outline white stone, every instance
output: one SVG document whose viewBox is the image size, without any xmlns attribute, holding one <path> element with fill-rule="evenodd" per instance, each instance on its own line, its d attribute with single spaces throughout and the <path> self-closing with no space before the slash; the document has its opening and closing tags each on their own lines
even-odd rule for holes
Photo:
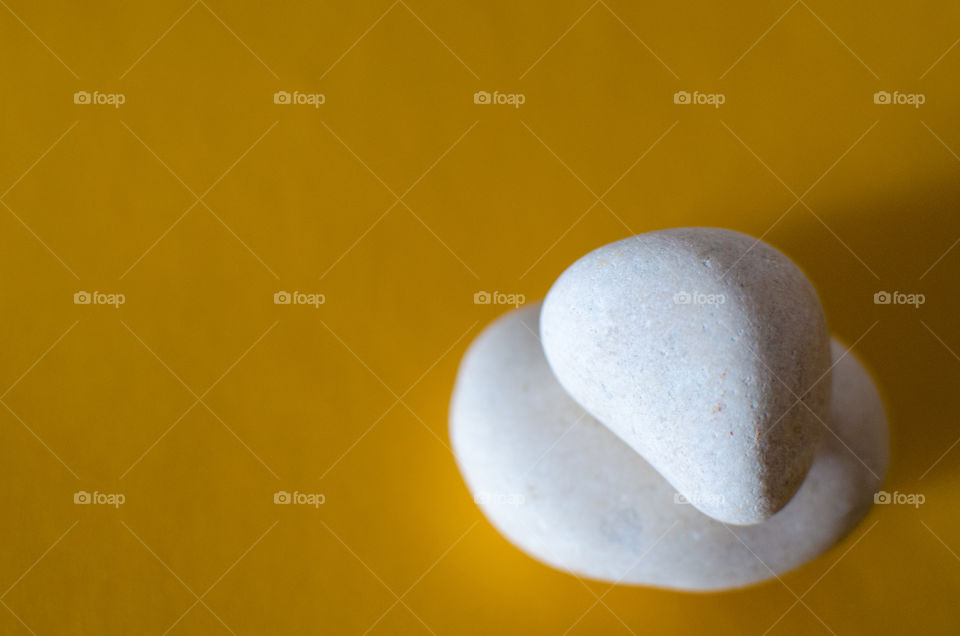
<svg viewBox="0 0 960 636">
<path fill-rule="evenodd" d="M 583 410 L 555 380 L 536 337 L 539 307 L 535 305 L 508 313 L 486 329 L 470 347 L 461 364 L 450 409 L 451 438 L 459 467 L 472 494 L 491 523 L 512 543 L 536 559 L 579 576 L 620 583 L 689 590 L 717 590 L 751 584 L 791 570 L 821 554 L 846 536 L 868 512 L 888 465 L 887 426 L 882 403 L 872 380 L 853 354 L 834 342 L 833 401 L 831 411 L 832 431 L 824 434 L 810 471 L 795 497 L 784 509 L 763 523 L 744 527 L 726 525 L 677 500 L 677 491 L 631 448 Z"/>
<path fill-rule="evenodd" d="M 577 261 L 558 278 L 544 301 L 540 327 L 545 355 L 562 386 L 588 411 L 629 444 L 702 511 L 728 524 L 760 523 L 786 505 L 806 476 L 829 409 L 829 336 L 819 299 L 807 278 L 787 257 L 765 243 L 739 233 L 715 228 L 680 228 L 642 234 L 601 247 Z"/>
</svg>

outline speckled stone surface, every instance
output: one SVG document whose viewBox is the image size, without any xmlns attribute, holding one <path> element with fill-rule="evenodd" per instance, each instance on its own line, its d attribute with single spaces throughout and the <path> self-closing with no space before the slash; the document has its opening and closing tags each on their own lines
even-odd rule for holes
<svg viewBox="0 0 960 636">
<path fill-rule="evenodd" d="M 639 235 L 599 248 L 577 261 L 560 276 L 545 298 L 540 326 L 544 351 L 557 378 L 571 396 L 652 464 L 679 491 L 703 512 L 728 523 L 751 524 L 763 521 L 785 506 L 802 482 L 810 466 L 829 409 L 829 336 L 819 299 L 805 275 L 787 257 L 765 243 L 740 233 L 714 228 L 677 228 Z"/>
<path fill-rule="evenodd" d="M 793 500 L 780 512 L 763 523 L 744 527 L 724 524 L 681 502 L 674 488 L 628 445 L 588 414 L 560 387 L 547 363 L 537 337 L 538 304 L 503 315 L 474 341 L 461 364 L 450 410 L 451 438 L 461 473 L 486 516 L 508 540 L 537 560 L 578 575 L 613 582 L 689 590 L 714 590 L 744 586 L 793 569 L 826 551 L 851 531 L 868 512 L 888 464 L 887 424 L 881 400 L 871 379 L 853 353 L 834 343 L 833 354 L 838 361 L 832 376 L 833 403 L 826 421 L 833 429 L 822 437 L 809 473 Z"/>
</svg>

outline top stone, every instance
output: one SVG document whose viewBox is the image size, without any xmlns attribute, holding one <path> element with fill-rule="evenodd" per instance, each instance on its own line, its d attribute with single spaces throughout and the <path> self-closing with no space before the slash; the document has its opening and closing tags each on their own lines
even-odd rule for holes
<svg viewBox="0 0 960 636">
<path fill-rule="evenodd" d="M 808 279 L 786 256 L 759 240 L 736 232 L 714 228 L 678 228 L 647 233 L 604 246 L 579 259 L 558 278 L 544 301 L 540 323 L 544 353 L 559 382 L 582 406 L 642 456 L 700 511 L 721 521 L 740 525 L 763 522 L 786 505 L 804 480 L 829 413 L 830 366 L 829 336 L 820 302 Z"/>
</svg>

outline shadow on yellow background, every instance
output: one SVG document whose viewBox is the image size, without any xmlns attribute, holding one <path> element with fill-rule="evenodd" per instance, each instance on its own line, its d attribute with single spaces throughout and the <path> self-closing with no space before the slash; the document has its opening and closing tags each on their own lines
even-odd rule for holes
<svg viewBox="0 0 960 636">
<path fill-rule="evenodd" d="M 758 3 L 496 2 L 230 3 L 218 1 L 96 4 L 6 1 L 1 8 L 0 299 L 0 446 L 5 522 L 0 530 L 0 630 L 4 633 L 566 633 L 955 633 L 960 627 L 955 601 L 960 587 L 956 390 L 960 376 L 957 290 L 960 259 L 959 9 L 936 2 L 839 7 L 809 0 Z M 482 517 L 462 483 L 447 444 L 447 406 L 459 359 L 472 338 L 507 307 L 473 304 L 480 290 L 541 297 L 564 268 L 591 249 L 634 233 L 686 225 L 722 226 L 762 237 L 796 260 L 819 290 L 831 329 L 870 364 L 885 395 L 893 438 L 887 490 L 926 495 L 923 507 L 877 506 L 851 537 L 820 558 L 777 581 L 723 594 L 695 595 L 598 584 L 551 570 L 512 548 Z M 925 294 L 921 307 L 873 304 L 878 291 Z M 924 96 L 923 105 L 874 103 L 877 91 Z M 724 96 L 723 105 L 674 103 L 679 91 Z M 523 104 L 474 103 L 480 92 L 523 96 Z M 122 504 L 73 503 L 77 495 L 123 495 Z"/>
</svg>

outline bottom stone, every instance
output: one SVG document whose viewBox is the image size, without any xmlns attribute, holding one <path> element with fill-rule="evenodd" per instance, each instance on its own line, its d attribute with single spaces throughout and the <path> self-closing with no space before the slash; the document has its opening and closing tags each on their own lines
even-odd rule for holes
<svg viewBox="0 0 960 636">
<path fill-rule="evenodd" d="M 788 505 L 767 521 L 751 526 L 730 526 L 708 517 L 686 502 L 645 460 L 579 406 L 556 381 L 542 351 L 538 336 L 539 308 L 538 304 L 510 312 L 488 327 L 470 347 L 458 371 L 450 412 L 451 439 L 458 463 L 470 491 L 491 523 L 513 544 L 539 561 L 580 576 L 618 583 L 703 591 L 735 588 L 768 579 L 799 566 L 826 551 L 849 533 L 868 512 L 888 466 L 888 431 L 882 401 L 869 374 L 853 353 L 833 341 L 831 422 L 804 483 Z"/>
</svg>

